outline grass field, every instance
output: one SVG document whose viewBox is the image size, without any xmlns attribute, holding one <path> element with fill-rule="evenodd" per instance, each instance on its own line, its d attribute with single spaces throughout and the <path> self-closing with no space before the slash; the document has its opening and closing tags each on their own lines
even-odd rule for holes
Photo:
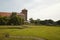
<svg viewBox="0 0 60 40">
<path fill-rule="evenodd" d="M 7 27 L 8 26 L 0 26 L 1 28 L 5 28 L 3 27 L 7 28 L 7 29 L 0 29 L 0 40 L 6 40 L 8 39 L 3 39 L 5 34 L 9 34 L 11 36 L 30 36 L 43 38 L 50 40 L 60 40 L 60 27 L 58 26 L 37 26 L 33 25 L 32 27 L 32 25 L 28 25 L 28 28 L 20 29 L 15 29 L 17 28 L 13 29 L 8 29 Z M 17 39 L 9 38 L 9 40 L 32 40 L 30 39 Z M 15 26 L 18 27 L 20 26 Z M 13 27 L 12 25 L 11 27 Z"/>
</svg>

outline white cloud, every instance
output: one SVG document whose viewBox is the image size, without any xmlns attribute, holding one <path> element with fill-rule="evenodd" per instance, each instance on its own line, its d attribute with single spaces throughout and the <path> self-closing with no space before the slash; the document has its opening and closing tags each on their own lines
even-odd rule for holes
<svg viewBox="0 0 60 40">
<path fill-rule="evenodd" d="M 31 10 L 29 15 L 31 16 L 29 17 L 33 17 L 35 19 L 39 18 L 42 19 L 48 19 L 59 20 L 60 18 L 60 3 L 57 3 L 49 6 L 48 5 L 44 5 L 40 6 L 41 5 L 37 6 Z"/>
</svg>

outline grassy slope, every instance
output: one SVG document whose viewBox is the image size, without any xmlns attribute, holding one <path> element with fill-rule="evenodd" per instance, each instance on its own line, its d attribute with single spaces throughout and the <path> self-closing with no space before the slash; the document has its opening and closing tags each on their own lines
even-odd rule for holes
<svg viewBox="0 0 60 40">
<path fill-rule="evenodd" d="M 56 27 L 52 26 L 53 27 L 45 26 L 31 26 L 30 28 L 20 29 L 0 29 L 0 38 L 1 38 L 3 34 L 4 37 L 4 34 L 9 33 L 10 35 L 14 35 L 19 36 L 17 35 L 22 36 L 33 36 L 45 38 L 49 40 L 60 40 L 60 27 Z"/>
</svg>

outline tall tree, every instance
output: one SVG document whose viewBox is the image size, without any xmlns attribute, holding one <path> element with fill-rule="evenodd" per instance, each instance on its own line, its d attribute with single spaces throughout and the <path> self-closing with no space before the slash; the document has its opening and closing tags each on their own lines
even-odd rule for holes
<svg viewBox="0 0 60 40">
<path fill-rule="evenodd" d="M 60 25 L 60 20 L 56 21 L 56 24 L 59 25 Z"/>
<path fill-rule="evenodd" d="M 18 14 L 14 12 L 12 12 L 12 16 L 11 14 L 10 19 L 8 23 L 10 25 L 21 25 L 23 23 L 24 19 L 21 17 L 16 15 Z"/>
<path fill-rule="evenodd" d="M 40 22 L 40 19 L 36 19 L 38 20 L 34 20 L 34 24 L 38 24 L 39 26 Z"/>
<path fill-rule="evenodd" d="M 0 16 L 0 25 L 6 25 L 8 21 L 8 17 L 4 16 L 5 17 Z"/>
<path fill-rule="evenodd" d="M 31 18 L 29 19 L 30 23 L 34 23 L 34 22 L 33 18 Z"/>
</svg>

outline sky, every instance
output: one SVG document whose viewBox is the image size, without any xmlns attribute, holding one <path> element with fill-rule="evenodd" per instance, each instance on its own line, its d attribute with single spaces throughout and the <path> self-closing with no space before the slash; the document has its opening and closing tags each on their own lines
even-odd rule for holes
<svg viewBox="0 0 60 40">
<path fill-rule="evenodd" d="M 28 11 L 28 20 L 29 18 L 38 19 L 44 20 L 47 19 L 51 19 L 57 21 L 55 20 L 60 20 L 60 0 L 0 0 L 0 12 L 21 12 L 22 9 L 26 8 Z"/>
</svg>

